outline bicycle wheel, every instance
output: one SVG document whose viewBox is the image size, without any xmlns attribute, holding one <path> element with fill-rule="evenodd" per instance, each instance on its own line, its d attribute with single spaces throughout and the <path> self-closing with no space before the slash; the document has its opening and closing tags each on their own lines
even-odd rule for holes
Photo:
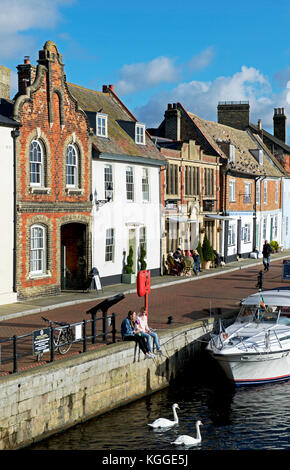
<svg viewBox="0 0 290 470">
<path fill-rule="evenodd" d="M 70 330 L 66 329 L 62 331 L 60 337 L 59 336 L 58 350 L 60 354 L 66 354 L 70 349 L 72 345 L 72 335 Z"/>
</svg>

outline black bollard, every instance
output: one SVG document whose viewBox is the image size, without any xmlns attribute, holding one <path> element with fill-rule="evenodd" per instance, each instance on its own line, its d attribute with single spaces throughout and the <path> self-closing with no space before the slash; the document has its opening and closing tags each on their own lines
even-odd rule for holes
<svg viewBox="0 0 290 470">
<path fill-rule="evenodd" d="M 167 324 L 169 324 L 173 323 L 173 318 L 174 317 L 170 316 L 169 315 Z"/>
</svg>

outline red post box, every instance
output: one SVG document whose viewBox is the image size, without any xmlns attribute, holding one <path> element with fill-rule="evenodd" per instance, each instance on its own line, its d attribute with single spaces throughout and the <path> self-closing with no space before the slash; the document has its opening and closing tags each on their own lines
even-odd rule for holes
<svg viewBox="0 0 290 470">
<path fill-rule="evenodd" d="M 147 315 L 147 319 L 148 317 L 148 294 L 150 293 L 151 287 L 151 282 L 150 271 L 148 270 L 143 270 L 138 272 L 137 277 L 137 294 L 142 297 L 145 296 L 145 307 Z"/>
</svg>

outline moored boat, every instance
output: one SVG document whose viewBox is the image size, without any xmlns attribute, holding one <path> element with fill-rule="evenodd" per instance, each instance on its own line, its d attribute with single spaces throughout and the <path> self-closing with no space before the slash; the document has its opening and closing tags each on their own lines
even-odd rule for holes
<svg viewBox="0 0 290 470">
<path fill-rule="evenodd" d="M 290 375 L 290 288 L 281 287 L 281 288 L 260 292 L 251 295 L 241 301 L 241 309 L 235 321 L 226 328 L 220 323 L 219 332 L 213 335 L 206 348 L 211 355 L 221 366 L 229 380 L 234 382 L 236 386 L 274 382 L 289 379 Z"/>
</svg>

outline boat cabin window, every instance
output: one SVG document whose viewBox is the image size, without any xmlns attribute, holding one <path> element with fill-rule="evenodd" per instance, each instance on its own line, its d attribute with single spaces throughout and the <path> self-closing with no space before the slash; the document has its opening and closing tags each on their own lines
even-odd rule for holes
<svg viewBox="0 0 290 470">
<path fill-rule="evenodd" d="M 266 309 L 260 307 L 248 305 L 243 305 L 239 313 L 237 320 L 242 323 L 249 322 L 269 322 L 273 323 L 277 322 L 277 323 L 286 325 L 290 325 L 290 307 L 266 306 Z"/>
</svg>

